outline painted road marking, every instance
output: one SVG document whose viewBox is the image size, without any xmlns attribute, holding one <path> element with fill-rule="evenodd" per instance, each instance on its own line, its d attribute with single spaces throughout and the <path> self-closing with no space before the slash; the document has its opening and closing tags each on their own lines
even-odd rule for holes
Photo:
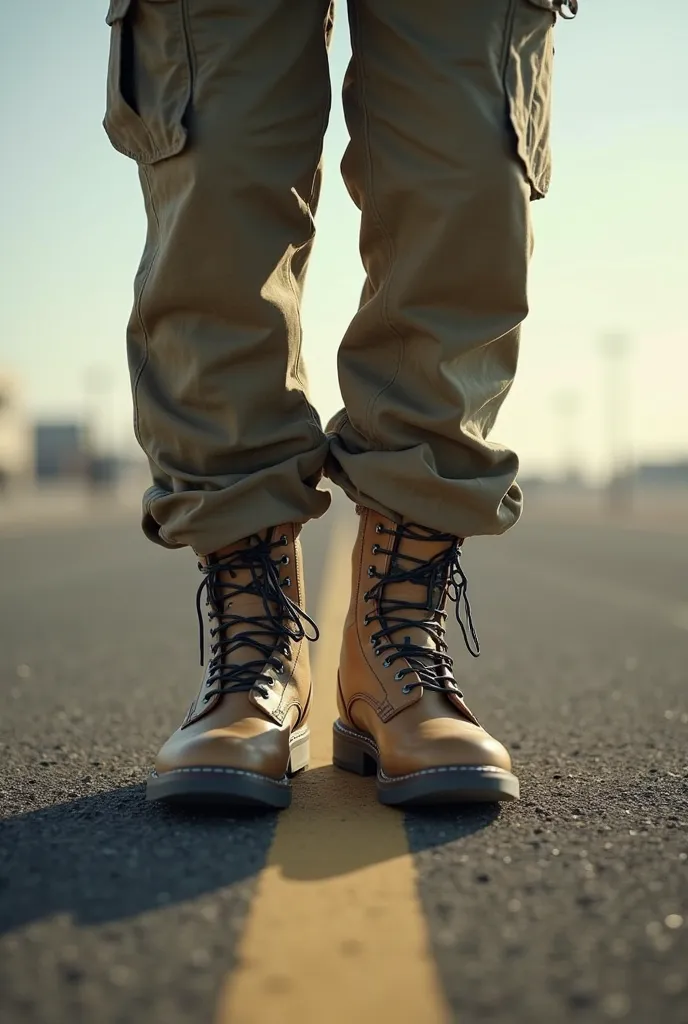
<svg viewBox="0 0 688 1024">
<path fill-rule="evenodd" d="M 293 806 L 280 815 L 267 865 L 260 877 L 238 951 L 238 963 L 220 995 L 216 1024 L 374 1024 L 390 1020 L 397 1024 L 447 1024 L 451 1019 L 431 952 L 427 927 L 418 897 L 414 867 L 401 813 L 379 806 L 371 781 L 334 770 L 331 761 L 331 727 L 336 714 L 335 685 L 341 627 L 349 599 L 351 530 L 335 523 L 329 547 L 318 620 L 323 638 L 315 650 L 314 671 L 316 697 L 311 718 L 312 746 L 311 770 L 295 780 Z"/>
</svg>

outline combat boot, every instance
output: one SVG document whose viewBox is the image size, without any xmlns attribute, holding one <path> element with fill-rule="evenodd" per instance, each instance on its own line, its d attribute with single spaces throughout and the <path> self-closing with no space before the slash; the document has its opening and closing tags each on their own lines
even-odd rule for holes
<svg viewBox="0 0 688 1024">
<path fill-rule="evenodd" d="M 352 596 L 344 630 L 338 685 L 339 718 L 334 725 L 334 764 L 362 775 L 376 774 L 379 799 L 385 804 L 402 805 L 518 800 L 520 784 L 511 771 L 511 761 L 506 748 L 484 730 L 466 704 L 455 678 L 445 638 L 447 601 L 455 602 L 456 614 L 469 650 L 476 657 L 480 652 L 468 602 L 466 578 L 460 563 L 461 545 L 459 538 L 410 523 L 399 524 L 371 510 L 357 507 L 361 522 L 353 554 Z"/>
<path fill-rule="evenodd" d="M 222 549 L 198 563 L 203 576 L 197 596 L 202 662 L 204 645 L 203 595 L 209 624 L 209 657 L 200 689 L 183 722 L 159 752 L 147 788 L 147 799 L 195 803 L 205 802 L 283 808 L 291 802 L 291 789 L 288 776 L 308 766 L 309 750 L 308 712 L 312 692 L 307 640 L 318 639 L 317 627 L 303 609 L 304 591 L 298 527 L 288 523 Z"/>
</svg>

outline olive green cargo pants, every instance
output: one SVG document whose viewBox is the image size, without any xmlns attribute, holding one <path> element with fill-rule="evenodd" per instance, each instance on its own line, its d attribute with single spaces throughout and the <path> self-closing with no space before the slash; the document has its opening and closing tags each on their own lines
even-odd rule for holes
<svg viewBox="0 0 688 1024">
<path fill-rule="evenodd" d="M 344 409 L 324 431 L 309 398 L 301 350 L 300 301 L 313 240 L 323 138 L 331 104 L 327 48 L 332 22 L 330 0 L 112 0 L 107 21 L 112 28 L 105 127 L 114 146 L 138 162 L 149 227 L 127 336 L 137 437 L 150 462 L 153 484 L 144 499 L 144 527 L 149 536 L 167 546 L 189 545 L 202 554 L 283 521 L 304 522 L 325 512 L 330 496 L 317 486 L 324 472 L 363 505 L 463 537 L 503 532 L 517 520 L 521 506 L 515 453 L 486 440 L 516 370 L 520 326 L 527 313 L 527 267 L 532 246 L 528 202 L 545 194 L 550 178 L 549 119 L 556 0 L 348 0 L 353 57 L 345 79 L 343 102 L 351 140 L 341 167 L 349 193 L 361 212 L 361 252 L 365 275 L 361 303 L 341 344 L 338 366 Z"/>
</svg>

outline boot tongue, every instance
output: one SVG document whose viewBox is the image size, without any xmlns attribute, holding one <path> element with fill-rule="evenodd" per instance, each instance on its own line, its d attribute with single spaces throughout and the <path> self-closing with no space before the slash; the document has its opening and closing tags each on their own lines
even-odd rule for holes
<svg viewBox="0 0 688 1024">
<path fill-rule="evenodd" d="M 279 535 L 278 530 L 268 530 L 266 533 L 239 541 L 216 552 L 210 561 L 228 562 L 227 568 L 217 570 L 215 585 L 211 587 L 217 608 L 229 616 L 236 616 L 242 620 L 251 619 L 262 619 L 262 626 L 239 621 L 223 629 L 211 640 L 211 644 L 223 639 L 230 641 L 241 634 L 253 634 L 256 641 L 271 646 L 271 634 L 274 641 L 274 633 L 269 626 L 269 615 L 279 616 L 278 604 L 273 601 L 265 601 L 260 592 L 266 593 L 265 578 L 265 567 L 257 561 L 250 567 L 234 561 L 231 556 L 255 547 L 261 542 L 270 541 Z M 223 658 L 223 663 L 237 665 L 266 660 L 266 656 L 252 646 L 242 644 L 240 640 L 237 647 Z M 235 591 L 235 587 L 246 588 L 255 580 L 252 589 L 247 593 Z M 211 624 L 214 629 L 219 624 L 216 618 Z M 223 644 L 225 651 L 229 645 Z"/>
<path fill-rule="evenodd" d="M 449 702 L 463 718 L 476 725 L 480 725 L 459 694 L 450 668 L 439 663 L 440 659 L 432 655 L 438 648 L 437 642 L 422 628 L 412 624 L 433 621 L 439 628 L 434 631 L 444 634 L 443 620 L 437 613 L 445 610 L 448 598 L 448 579 L 451 569 L 448 556 L 455 553 L 459 544 L 459 539 L 438 538 L 434 532 L 409 524 L 404 524 L 415 536 L 400 536 L 396 542 L 395 555 L 391 560 L 390 571 L 392 575 L 409 572 L 436 560 L 440 563 L 426 569 L 422 582 L 408 581 L 385 584 L 380 609 L 382 617 L 387 612 L 394 619 L 406 619 L 408 624 L 391 629 L 391 642 L 399 644 L 409 643 L 426 649 L 428 653 L 411 656 L 409 664 L 413 667 L 430 669 L 435 680 L 452 686 L 445 692 L 426 690 L 424 700 L 428 711 L 433 707 L 438 717 L 447 713 Z M 398 601 L 416 604 L 424 607 L 393 610 L 388 607 Z"/>
<path fill-rule="evenodd" d="M 384 588 L 381 610 L 384 617 L 390 603 L 405 602 L 423 606 L 419 608 L 400 608 L 389 612 L 393 619 L 402 618 L 409 621 L 409 626 L 400 626 L 393 631 L 392 640 L 398 643 L 409 642 L 435 651 L 438 647 L 425 630 L 413 627 L 412 622 L 439 621 L 435 610 L 446 605 L 446 590 L 447 570 L 439 565 L 427 570 L 422 581 L 417 583 L 410 580 L 387 583 Z M 395 554 L 391 560 L 391 574 L 395 575 L 420 569 L 421 564 L 426 564 L 454 549 L 456 543 L 445 539 L 438 540 L 432 531 L 413 525 L 411 529 L 418 539 L 403 536 L 397 541 Z M 431 573 L 434 573 L 434 588 L 430 588 Z"/>
</svg>

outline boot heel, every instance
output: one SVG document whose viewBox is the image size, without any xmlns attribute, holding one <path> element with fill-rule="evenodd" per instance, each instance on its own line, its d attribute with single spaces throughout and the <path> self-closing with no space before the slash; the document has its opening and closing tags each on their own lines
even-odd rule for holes
<svg viewBox="0 0 688 1024">
<path fill-rule="evenodd" d="M 307 729 L 303 736 L 293 740 L 290 750 L 290 758 L 287 770 L 287 774 L 291 776 L 309 767 L 310 753 L 310 734 Z"/>
<path fill-rule="evenodd" d="M 334 765 L 344 770 L 363 776 L 370 776 L 377 774 L 377 765 L 374 757 L 365 750 L 359 741 L 342 733 L 335 724 L 333 731 L 333 761 Z"/>
</svg>

